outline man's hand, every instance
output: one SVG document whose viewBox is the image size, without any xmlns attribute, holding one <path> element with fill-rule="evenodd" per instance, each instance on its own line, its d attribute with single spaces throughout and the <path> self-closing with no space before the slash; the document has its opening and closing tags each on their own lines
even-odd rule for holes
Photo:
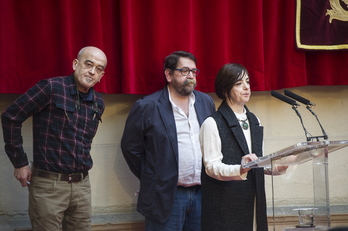
<svg viewBox="0 0 348 231">
<path fill-rule="evenodd" d="M 28 186 L 30 184 L 32 172 L 29 166 L 25 166 L 21 168 L 16 168 L 14 171 L 14 175 L 18 181 L 20 181 L 21 184 L 23 188 L 24 187 Z"/>
</svg>

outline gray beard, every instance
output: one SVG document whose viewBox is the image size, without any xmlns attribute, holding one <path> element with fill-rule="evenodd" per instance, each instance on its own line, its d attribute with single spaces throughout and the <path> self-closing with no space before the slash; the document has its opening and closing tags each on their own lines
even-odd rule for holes
<svg viewBox="0 0 348 231">
<path fill-rule="evenodd" d="M 175 89 L 177 93 L 183 96 L 189 96 L 193 91 L 196 86 L 197 85 L 195 81 L 190 80 L 186 80 L 183 85 L 182 85 L 179 87 L 175 85 L 174 84 L 174 89 Z M 193 88 L 188 89 L 185 87 L 192 83 L 194 83 Z"/>
</svg>

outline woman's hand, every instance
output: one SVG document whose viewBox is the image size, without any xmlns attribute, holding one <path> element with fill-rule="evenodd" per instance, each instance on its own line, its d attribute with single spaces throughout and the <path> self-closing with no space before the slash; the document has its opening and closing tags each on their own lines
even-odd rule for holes
<svg viewBox="0 0 348 231">
<path fill-rule="evenodd" d="M 252 153 L 250 154 L 248 154 L 242 157 L 242 163 L 247 163 L 255 160 L 259 158 L 254 154 Z M 241 165 L 240 169 L 240 173 L 241 175 L 244 174 L 250 170 L 252 168 L 243 168 Z"/>
</svg>

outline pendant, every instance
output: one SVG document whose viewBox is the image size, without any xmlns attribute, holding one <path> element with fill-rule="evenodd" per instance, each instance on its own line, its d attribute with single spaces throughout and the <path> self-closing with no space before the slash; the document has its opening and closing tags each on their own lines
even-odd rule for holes
<svg viewBox="0 0 348 231">
<path fill-rule="evenodd" d="M 248 125 L 244 120 L 242 123 L 242 128 L 245 130 L 247 130 L 249 126 Z"/>
<path fill-rule="evenodd" d="M 248 123 L 246 123 L 247 119 L 243 120 L 241 120 L 237 119 L 242 123 L 241 125 L 244 130 L 247 130 L 249 127 Z"/>
</svg>

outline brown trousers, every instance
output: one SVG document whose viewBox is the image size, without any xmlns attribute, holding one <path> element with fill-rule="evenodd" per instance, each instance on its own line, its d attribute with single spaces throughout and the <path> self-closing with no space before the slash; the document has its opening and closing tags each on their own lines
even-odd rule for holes
<svg viewBox="0 0 348 231">
<path fill-rule="evenodd" d="M 66 181 L 59 181 L 41 177 L 33 176 L 29 188 L 29 214 L 33 231 L 87 231 L 91 230 L 91 190 L 89 176 L 86 176 L 81 182 L 69 183 Z"/>
</svg>

